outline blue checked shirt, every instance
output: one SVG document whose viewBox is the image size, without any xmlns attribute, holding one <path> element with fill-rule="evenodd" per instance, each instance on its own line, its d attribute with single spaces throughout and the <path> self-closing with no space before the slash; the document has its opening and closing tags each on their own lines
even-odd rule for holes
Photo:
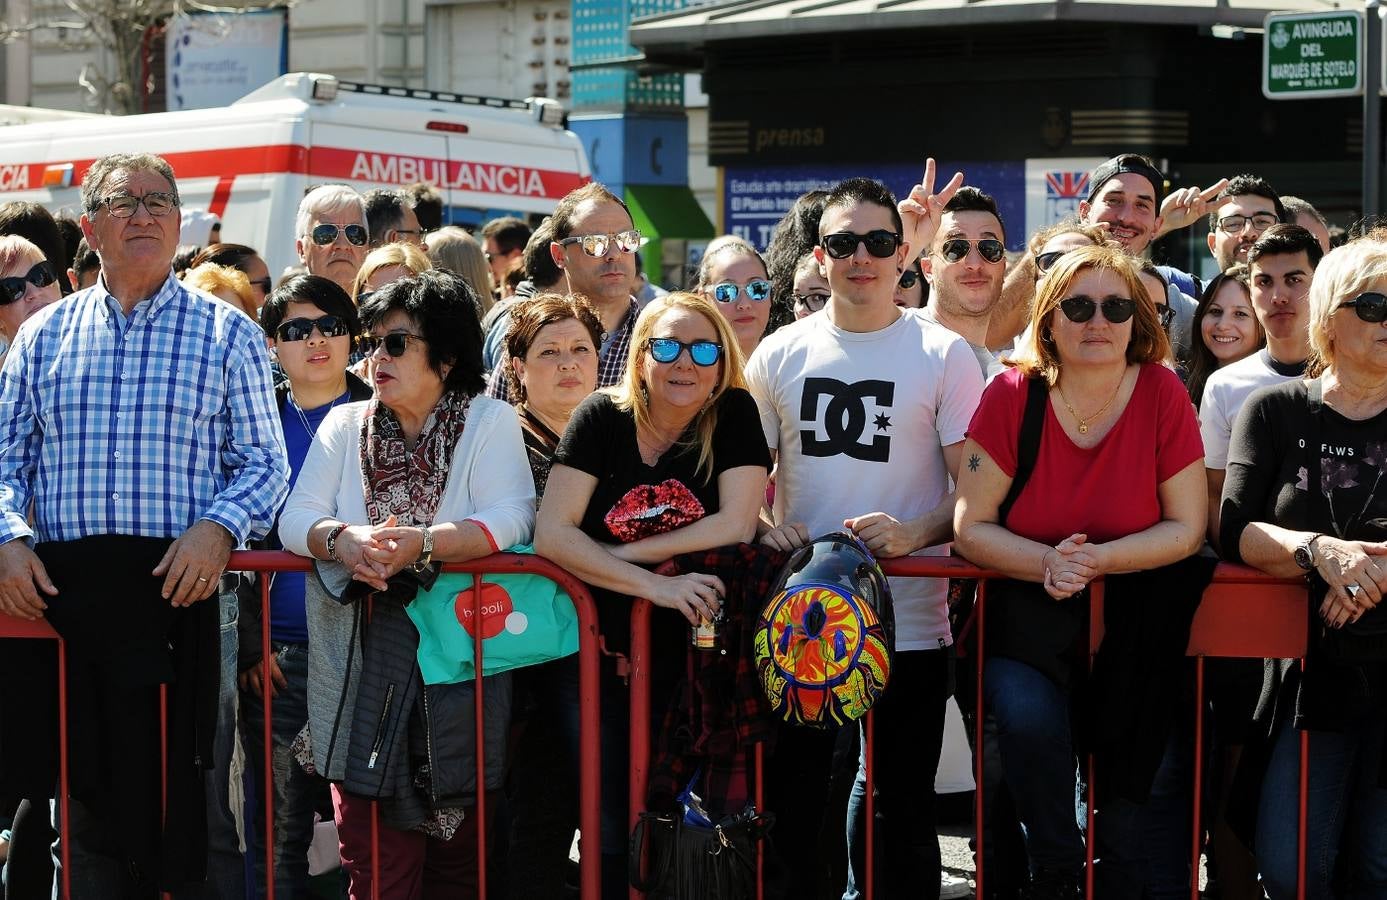
<svg viewBox="0 0 1387 900">
<path fill-rule="evenodd" d="M 240 543 L 266 534 L 287 492 L 288 467 L 270 378 L 265 336 L 248 317 L 227 305 L 188 290 L 170 275 L 154 297 L 138 304 L 128 319 L 102 282 L 37 312 L 19 330 L 0 375 L 0 543 L 19 537 L 57 542 L 104 534 L 173 538 L 202 518 L 220 524 Z M 34 529 L 25 516 L 33 501 Z"/>
</svg>

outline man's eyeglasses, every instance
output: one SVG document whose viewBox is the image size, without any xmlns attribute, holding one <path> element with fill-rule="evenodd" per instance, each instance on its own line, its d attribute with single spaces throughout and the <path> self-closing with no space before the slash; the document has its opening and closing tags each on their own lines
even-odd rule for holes
<svg viewBox="0 0 1387 900">
<path fill-rule="evenodd" d="M 664 364 L 674 363 L 684 350 L 688 350 L 690 358 L 695 365 L 702 367 L 714 366 L 720 358 L 722 350 L 721 344 L 707 340 L 684 342 L 671 338 L 652 338 L 646 344 L 652 358 L 657 362 Z"/>
<path fill-rule="evenodd" d="M 277 340 L 281 342 L 297 342 L 307 340 L 315 327 L 324 338 L 331 338 L 349 335 L 349 329 L 346 321 L 335 315 L 325 315 L 314 319 L 302 317 L 288 319 L 282 322 L 276 330 Z"/>
<path fill-rule="evenodd" d="M 1237 215 L 1231 215 L 1223 217 L 1217 220 L 1217 228 L 1222 232 L 1229 235 L 1241 233 L 1249 221 L 1257 231 L 1262 231 L 1280 222 L 1278 217 L 1271 213 L 1258 213 L 1251 216 Z"/>
<path fill-rule="evenodd" d="M 821 311 L 829 300 L 829 294 L 800 294 L 796 293 L 791 296 L 796 306 L 802 306 L 806 309 L 812 312 Z"/>
<path fill-rule="evenodd" d="M 344 226 L 340 226 L 330 223 L 320 223 L 311 230 L 311 238 L 314 243 L 320 246 L 326 246 L 336 242 L 339 232 L 344 233 L 348 242 L 356 246 L 364 246 L 368 240 L 367 228 L 359 224 L 351 224 Z"/>
<path fill-rule="evenodd" d="M 0 306 L 8 305 L 22 299 L 31 283 L 35 288 L 44 288 L 54 283 L 58 278 L 53 266 L 45 260 L 33 265 L 25 275 L 8 277 L 0 279 L 3 289 L 0 293 Z"/>
<path fill-rule="evenodd" d="M 844 259 L 853 255 L 859 245 L 864 245 L 871 256 L 877 258 L 888 258 L 894 255 L 901 242 L 901 235 L 884 229 L 877 229 L 864 234 L 849 232 L 840 232 L 822 236 L 819 242 L 827 255 L 835 259 Z"/>
<path fill-rule="evenodd" d="M 972 246 L 976 245 L 979 253 L 987 263 L 996 263 L 1002 260 L 1005 254 L 1005 248 L 1001 240 L 991 239 L 984 239 L 973 241 L 957 238 L 944 241 L 940 246 L 940 256 L 950 263 L 956 263 L 966 258 Z"/>
<path fill-rule="evenodd" d="M 712 293 L 715 300 L 720 303 L 727 304 L 735 302 L 743 291 L 748 299 L 755 302 L 763 302 L 769 299 L 771 291 L 771 283 L 764 279 L 756 279 L 749 282 L 744 286 L 740 286 L 733 282 L 722 282 L 713 286 Z"/>
<path fill-rule="evenodd" d="M 1101 307 L 1103 316 L 1109 323 L 1118 324 L 1128 321 L 1134 314 L 1137 302 L 1129 298 L 1120 298 L 1110 297 L 1103 300 L 1100 304 L 1091 298 L 1084 296 L 1074 296 L 1061 301 L 1060 306 L 1065 316 L 1071 321 L 1077 323 L 1085 323 L 1092 319 L 1097 309 Z"/>
<path fill-rule="evenodd" d="M 1374 323 L 1382 323 L 1387 317 L 1387 295 L 1376 292 L 1366 292 L 1353 299 L 1343 302 L 1337 308 L 1353 308 L 1359 319 L 1365 322 Z"/>
<path fill-rule="evenodd" d="M 595 234 L 567 237 L 557 242 L 564 248 L 577 243 L 586 255 L 595 258 L 602 258 L 607 256 L 613 245 L 622 253 L 634 253 L 640 248 L 641 235 L 638 230 L 632 229 L 613 234 Z"/>
<path fill-rule="evenodd" d="M 402 357 L 407 351 L 409 341 L 427 342 L 425 338 L 404 332 L 390 332 L 383 336 L 363 335 L 359 340 L 359 348 L 363 355 L 367 357 L 373 356 L 379 348 L 384 348 L 386 354 L 393 358 Z"/>
<path fill-rule="evenodd" d="M 170 192 L 150 192 L 140 197 L 129 195 L 119 195 L 108 197 L 98 201 L 98 205 L 104 205 L 113 217 L 123 219 L 133 217 L 140 205 L 144 205 L 147 212 L 154 217 L 165 216 L 178 206 L 178 196 Z"/>
<path fill-rule="evenodd" d="M 905 269 L 902 273 L 898 282 L 898 287 L 903 290 L 908 290 L 913 289 L 919 280 L 920 274 L 915 268 L 911 267 Z"/>
</svg>

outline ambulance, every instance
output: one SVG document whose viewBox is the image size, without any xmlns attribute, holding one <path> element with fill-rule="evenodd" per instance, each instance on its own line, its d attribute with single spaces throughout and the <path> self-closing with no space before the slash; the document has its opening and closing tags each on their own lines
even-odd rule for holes
<svg viewBox="0 0 1387 900">
<path fill-rule="evenodd" d="M 156 152 L 173 166 L 184 207 L 205 209 L 222 217 L 222 241 L 249 244 L 262 254 L 274 275 L 299 262 L 295 250 L 295 218 L 299 203 L 307 189 L 322 183 L 346 183 L 361 191 L 424 182 L 437 186 L 445 200 L 444 221 L 474 225 L 493 215 L 514 214 L 535 222 L 552 212 L 559 198 L 590 180 L 590 168 L 580 139 L 566 128 L 567 113 L 558 102 L 544 98 L 516 100 L 346 82 L 326 74 L 298 73 L 283 76 L 226 107 L 118 117 L 105 116 L 0 127 L 0 201 L 34 200 L 56 213 L 81 214 L 79 189 L 84 173 L 96 158 L 114 152 Z"/>
</svg>

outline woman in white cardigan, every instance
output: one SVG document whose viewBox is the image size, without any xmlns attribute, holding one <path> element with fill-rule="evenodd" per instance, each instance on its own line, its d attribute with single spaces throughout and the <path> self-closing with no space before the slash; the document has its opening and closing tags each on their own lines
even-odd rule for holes
<svg viewBox="0 0 1387 900">
<path fill-rule="evenodd" d="M 427 575 L 432 563 L 477 558 L 531 539 L 535 510 L 534 488 L 516 415 L 510 406 L 482 396 L 481 339 L 473 292 L 463 280 L 444 272 L 426 272 L 377 291 L 360 310 L 377 398 L 332 410 L 318 431 L 278 525 L 286 549 L 320 560 L 308 591 L 310 637 L 309 734 L 313 767 L 331 781 L 344 863 L 349 869 L 352 899 L 372 897 L 370 798 L 379 799 L 379 897 L 470 896 L 476 893 L 476 817 L 464 808 L 475 789 L 470 730 L 456 727 L 461 702 L 470 710 L 471 684 L 465 698 L 422 687 L 414 657 L 419 637 L 404 611 L 413 574 Z M 487 679 L 484 694 L 488 720 L 508 706 L 508 681 Z M 502 761 L 494 740 L 505 732 L 488 721 L 487 759 Z M 371 594 L 369 620 L 359 600 Z"/>
</svg>

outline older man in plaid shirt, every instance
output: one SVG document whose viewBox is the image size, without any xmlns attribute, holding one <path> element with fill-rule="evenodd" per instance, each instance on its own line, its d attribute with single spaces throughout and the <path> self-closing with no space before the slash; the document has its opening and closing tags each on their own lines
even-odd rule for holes
<svg viewBox="0 0 1387 900">
<path fill-rule="evenodd" d="M 599 313 L 604 331 L 604 342 L 599 349 L 598 388 L 616 384 L 624 375 L 630 347 L 629 339 L 640 308 L 632 293 L 637 283 L 635 253 L 642 239 L 624 202 L 599 183 L 593 182 L 576 189 L 560 200 L 550 221 L 555 236 L 549 247 L 553 260 L 566 276 L 567 292 L 585 297 Z M 511 403 L 505 369 L 511 365 L 508 357 L 502 356 L 491 374 L 487 394 Z M 509 328 L 508 320 L 493 327 Z"/>
<path fill-rule="evenodd" d="M 232 548 L 266 533 L 286 492 L 288 469 L 272 390 L 266 345 L 258 326 L 238 310 L 181 286 L 169 268 L 179 236 L 179 197 L 171 166 L 158 156 L 120 154 L 96 160 L 82 181 L 83 231 L 103 263 L 98 283 L 35 314 L 18 333 L 0 377 L 0 612 L 28 619 L 46 617 L 67 641 L 74 798 L 70 823 L 74 897 L 152 896 L 153 885 L 200 880 L 206 856 L 202 771 L 210 763 L 207 710 L 216 704 L 218 616 L 212 598 Z M 169 684 L 167 808 L 160 810 L 159 684 Z"/>
</svg>

